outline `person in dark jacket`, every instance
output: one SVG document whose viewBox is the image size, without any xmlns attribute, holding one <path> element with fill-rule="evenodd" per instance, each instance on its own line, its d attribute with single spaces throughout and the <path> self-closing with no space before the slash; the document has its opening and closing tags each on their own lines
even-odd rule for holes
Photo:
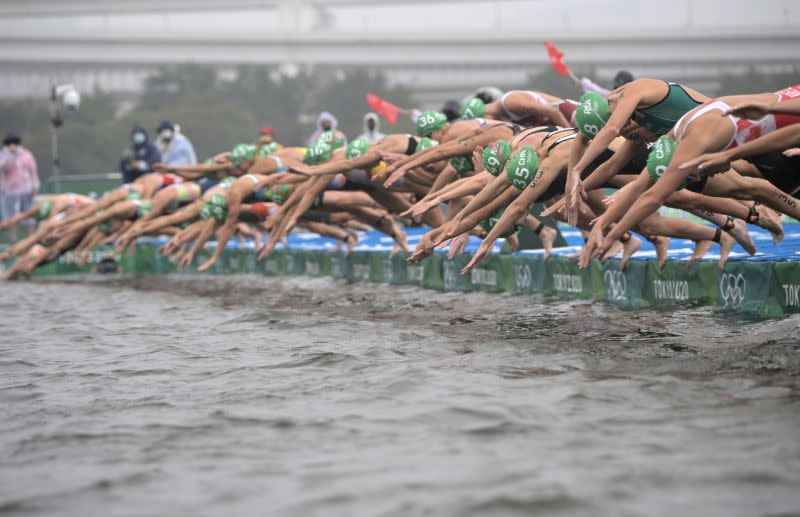
<svg viewBox="0 0 800 517">
<path fill-rule="evenodd" d="M 123 183 L 130 183 L 136 180 L 140 175 L 153 171 L 153 165 L 161 160 L 161 155 L 157 148 L 150 142 L 145 128 L 139 124 L 135 124 L 131 130 L 130 134 L 131 144 L 124 152 L 120 163 L 120 167 L 123 177 Z"/>
</svg>

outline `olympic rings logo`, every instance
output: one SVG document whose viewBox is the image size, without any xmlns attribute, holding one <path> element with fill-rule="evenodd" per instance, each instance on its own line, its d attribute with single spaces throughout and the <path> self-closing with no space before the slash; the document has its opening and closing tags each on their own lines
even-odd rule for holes
<svg viewBox="0 0 800 517">
<path fill-rule="evenodd" d="M 722 273 L 719 286 L 721 299 L 724 303 L 724 307 L 728 307 L 737 308 L 743 305 L 746 289 L 746 281 L 741 273 L 736 275 Z"/>
<path fill-rule="evenodd" d="M 627 279 L 625 275 L 622 271 L 607 270 L 604 274 L 604 281 L 606 288 L 607 298 L 610 300 L 623 300 L 627 299 Z"/>
<path fill-rule="evenodd" d="M 529 288 L 532 282 L 532 273 L 529 265 L 514 265 L 514 272 L 515 284 L 518 290 L 521 290 Z"/>
</svg>

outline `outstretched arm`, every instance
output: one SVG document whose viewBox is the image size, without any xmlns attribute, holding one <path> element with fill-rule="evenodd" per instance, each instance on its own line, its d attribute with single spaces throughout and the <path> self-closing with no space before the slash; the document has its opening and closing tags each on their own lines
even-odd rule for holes
<svg viewBox="0 0 800 517">
<path fill-rule="evenodd" d="M 573 168 L 578 177 L 582 176 L 583 172 L 611 143 L 621 132 L 632 116 L 641 99 L 641 95 L 631 88 L 627 88 L 622 91 L 613 93 L 609 98 L 615 97 L 618 102 L 607 123 L 601 128 L 593 127 L 579 128 L 583 131 L 596 131 L 596 135 L 591 141 L 576 164 Z"/>
<path fill-rule="evenodd" d="M 749 142 L 725 151 L 714 153 L 709 153 L 687 161 L 680 165 L 681 169 L 697 168 L 698 170 L 713 169 L 724 167 L 731 162 L 739 159 L 775 151 L 782 151 L 800 145 L 800 123 L 782 128 Z"/>
<path fill-rule="evenodd" d="M 9 228 L 29 218 L 34 216 L 42 205 L 42 203 L 38 203 L 29 209 L 7 219 L 3 220 L 0 224 L 0 230 L 4 230 Z"/>
</svg>

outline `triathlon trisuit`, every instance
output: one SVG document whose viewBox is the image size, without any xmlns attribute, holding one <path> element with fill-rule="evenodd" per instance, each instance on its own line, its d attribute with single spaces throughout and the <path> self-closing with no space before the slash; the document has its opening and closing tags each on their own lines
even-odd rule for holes
<svg viewBox="0 0 800 517">
<path fill-rule="evenodd" d="M 164 188 L 174 184 L 178 184 L 184 182 L 183 178 L 177 175 L 169 173 L 160 174 L 161 180 L 161 188 Z"/>
<path fill-rule="evenodd" d="M 565 191 L 567 175 L 567 166 L 565 165 L 554 180 L 545 191 L 538 199 L 544 201 L 554 197 L 563 195 Z M 597 168 L 602 164 L 606 162 L 615 154 L 611 149 L 605 149 L 600 155 L 591 162 L 581 174 L 581 179 L 584 180 Z M 567 135 L 559 136 L 557 135 L 565 130 L 558 130 L 549 134 L 548 138 L 554 136 L 558 136 L 553 142 L 548 145 L 548 153 L 554 148 L 564 142 L 573 140 L 577 137 L 577 132 Z M 631 167 L 641 166 L 637 172 L 641 170 L 646 162 L 647 153 L 641 153 L 643 156 L 638 155 L 631 159 L 622 170 L 630 170 Z"/>
<path fill-rule="evenodd" d="M 768 114 L 758 120 L 751 120 L 730 115 L 727 116 L 735 130 L 729 142 L 723 150 L 731 149 L 787 126 L 800 123 L 800 116 L 792 115 L 780 115 Z M 683 138 L 689 125 L 695 120 L 704 114 L 714 110 L 725 111 L 732 109 L 729 105 L 722 101 L 714 100 L 683 116 L 676 125 L 675 130 L 676 137 Z M 775 92 L 778 102 L 800 98 L 800 84 Z"/>
<path fill-rule="evenodd" d="M 419 141 L 414 135 L 407 134 L 408 140 L 408 144 L 407 148 L 404 153 L 406 156 L 410 156 L 416 152 Z"/>
<path fill-rule="evenodd" d="M 566 101 L 560 101 L 553 104 L 537 93 L 530 91 L 521 91 L 529 95 L 536 103 L 548 106 L 556 106 L 566 119 L 570 120 L 577 107 L 577 103 Z M 514 93 L 519 93 L 520 91 L 512 91 L 507 93 L 500 99 L 501 106 L 509 119 L 514 122 L 528 121 L 528 125 L 539 123 L 547 119 L 536 114 L 532 114 L 518 115 L 513 113 L 507 108 L 506 103 L 508 96 Z"/>
<path fill-rule="evenodd" d="M 134 214 L 129 220 L 136 220 L 150 212 L 153 208 L 152 202 L 148 201 L 140 200 L 133 200 L 136 210 Z"/>
<path fill-rule="evenodd" d="M 503 110 L 508 118 L 514 122 L 519 122 L 531 118 L 531 114 L 518 115 L 511 112 L 506 105 L 507 98 L 511 95 L 517 93 L 526 93 L 536 102 L 540 104 L 547 105 L 549 104 L 547 100 L 534 92 L 530 91 L 510 91 L 503 95 L 500 101 Z"/>
<path fill-rule="evenodd" d="M 176 191 L 176 196 L 175 201 L 179 204 L 186 204 L 197 200 L 202 194 L 202 190 L 199 184 L 194 182 L 188 182 L 180 184 L 173 184 L 166 188 Z"/>
<path fill-rule="evenodd" d="M 551 133 L 560 129 L 554 125 L 547 125 L 531 128 L 525 129 L 519 133 L 514 137 L 510 143 L 512 148 L 516 148 L 528 137 L 534 134 L 543 133 Z"/>
<path fill-rule="evenodd" d="M 240 212 L 240 221 L 249 222 L 253 223 L 257 222 L 261 222 L 265 220 L 270 216 L 274 214 L 279 210 L 279 206 L 275 203 L 255 202 L 250 205 L 250 210 Z"/>
<path fill-rule="evenodd" d="M 758 120 L 751 120 L 730 115 L 726 116 L 733 126 L 734 132 L 729 142 L 722 151 L 731 149 L 787 126 L 800 123 L 800 116 L 768 114 Z M 785 192 L 793 194 L 800 189 L 800 173 L 797 168 L 800 160 L 787 158 L 779 152 L 753 157 L 749 159 L 769 182 Z M 725 102 L 713 100 L 685 115 L 679 120 L 675 127 L 675 137 L 683 138 L 689 125 L 702 115 L 711 111 L 718 110 L 723 112 L 729 110 L 730 106 Z M 776 92 L 777 102 L 783 102 L 800 98 L 800 85 L 795 85 Z M 704 176 L 699 180 L 694 182 L 688 186 L 687 190 L 698 192 L 702 190 L 709 177 Z"/>
<path fill-rule="evenodd" d="M 694 99 L 686 92 L 682 86 L 676 83 L 665 82 L 668 86 L 668 92 L 664 98 L 652 105 L 635 110 L 632 119 L 640 126 L 656 134 L 661 135 L 667 134 L 676 124 L 680 118 L 703 103 Z"/>
<path fill-rule="evenodd" d="M 196 183 L 200 188 L 202 195 L 211 188 L 219 184 L 219 180 L 215 177 L 204 177 L 196 181 Z"/>
</svg>

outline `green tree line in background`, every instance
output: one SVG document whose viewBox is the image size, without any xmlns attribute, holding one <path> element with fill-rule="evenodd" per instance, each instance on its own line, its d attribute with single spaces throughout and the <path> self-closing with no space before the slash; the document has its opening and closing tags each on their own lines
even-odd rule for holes
<svg viewBox="0 0 800 517">
<path fill-rule="evenodd" d="M 66 114 L 64 124 L 58 131 L 61 174 L 84 174 L 117 171 L 122 150 L 129 144 L 129 132 L 134 123 L 143 123 L 152 139 L 159 121 L 165 118 L 178 124 L 194 144 L 199 160 L 231 148 L 239 142 L 255 142 L 263 125 L 274 127 L 276 140 L 287 145 L 303 145 L 315 128 L 317 115 L 323 110 L 332 112 L 339 119 L 339 127 L 351 137 L 362 132 L 362 117 L 369 109 L 364 99 L 365 93 L 371 91 L 404 106 L 414 107 L 415 103 L 410 88 L 388 85 L 382 73 L 364 69 L 355 69 L 338 73 L 319 71 L 290 77 L 278 74 L 268 67 L 242 66 L 232 81 L 220 80 L 214 67 L 183 65 L 162 69 L 146 81 L 144 91 L 132 104 L 104 91 L 83 92 L 80 110 Z M 37 158 L 43 181 L 51 175 L 51 137 L 47 99 L 29 98 L 20 100 L 0 102 L 0 131 L 18 133 Z M 411 121 L 402 117 L 392 131 L 408 131 L 412 129 Z M 388 123 L 384 123 L 384 131 L 389 129 Z"/>
<path fill-rule="evenodd" d="M 362 132 L 362 116 L 369 110 L 363 98 L 366 92 L 371 91 L 403 107 L 417 107 L 411 87 L 400 85 L 390 86 L 382 72 L 366 68 L 356 68 L 344 71 L 318 70 L 290 77 L 264 66 L 240 66 L 233 80 L 222 80 L 212 66 L 187 65 L 163 68 L 147 80 L 143 92 L 131 103 L 103 91 L 84 92 L 80 110 L 65 117 L 65 124 L 59 131 L 59 153 L 63 174 L 80 174 L 117 171 L 120 155 L 129 142 L 129 131 L 134 123 L 142 123 L 152 135 L 159 121 L 165 119 L 178 123 L 194 144 L 199 160 L 228 149 L 237 143 L 257 140 L 260 126 L 267 125 L 274 127 L 276 140 L 287 145 L 303 145 L 315 127 L 317 114 L 323 110 L 332 112 L 339 120 L 339 127 L 351 138 Z M 20 100 L 0 102 L 0 130 L 21 134 L 24 143 L 38 158 L 42 180 L 48 178 L 51 172 L 50 130 L 47 99 L 29 98 Z M 790 73 L 766 75 L 751 69 L 744 75 L 721 78 L 722 94 L 773 91 L 800 81 L 800 65 Z M 548 66 L 531 74 L 526 85 L 495 85 L 504 88 L 530 88 L 554 93 L 566 98 L 578 99 L 581 91 L 568 78 L 558 77 Z M 412 123 L 405 117 L 401 117 L 398 125 L 393 127 L 383 122 L 383 132 L 404 132 L 412 130 Z M 575 68 L 579 75 L 594 76 L 592 68 Z"/>
</svg>

